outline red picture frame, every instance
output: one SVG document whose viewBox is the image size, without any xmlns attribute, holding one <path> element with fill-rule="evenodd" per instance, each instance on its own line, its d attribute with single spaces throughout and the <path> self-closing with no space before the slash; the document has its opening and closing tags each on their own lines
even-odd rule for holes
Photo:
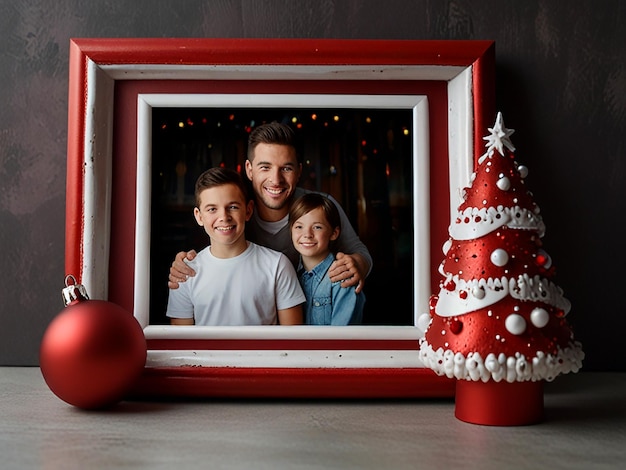
<svg viewBox="0 0 626 470">
<path fill-rule="evenodd" d="M 66 271 L 85 285 L 91 297 L 111 300 L 132 312 L 145 329 L 149 356 L 144 373 L 132 393 L 137 396 L 374 398 L 379 397 L 442 397 L 454 395 L 454 382 L 427 369 L 418 362 L 420 326 L 406 327 L 325 327 L 312 332 L 311 327 L 176 327 L 149 325 L 146 319 L 146 263 L 149 267 L 141 227 L 149 227 L 146 176 L 150 158 L 148 122 L 152 105 L 171 106 L 205 101 L 235 107 L 252 100 L 299 106 L 312 96 L 315 102 L 345 100 L 351 106 L 397 106 L 412 109 L 415 117 L 415 173 L 421 193 L 416 200 L 416 268 L 424 275 L 416 276 L 416 320 L 419 312 L 427 311 L 427 294 L 438 287 L 437 269 L 451 214 L 459 203 L 459 190 L 467 185 L 476 160 L 485 147 L 482 137 L 495 116 L 495 45 L 493 41 L 454 41 L 267 39 L 72 39 L 70 45 L 66 243 Z"/>
</svg>

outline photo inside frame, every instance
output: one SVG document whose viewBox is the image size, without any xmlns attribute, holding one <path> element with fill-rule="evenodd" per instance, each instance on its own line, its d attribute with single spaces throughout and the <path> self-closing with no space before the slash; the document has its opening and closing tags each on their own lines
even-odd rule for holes
<svg viewBox="0 0 626 470">
<path fill-rule="evenodd" d="M 150 325 L 169 324 L 165 314 L 168 292 L 166 279 L 176 252 L 205 249 L 209 240 L 202 227 L 198 226 L 193 216 L 195 180 L 205 170 L 216 165 L 238 170 L 244 177 L 248 135 L 252 129 L 262 123 L 275 121 L 290 125 L 295 130 L 298 156 L 302 164 L 301 187 L 330 194 L 341 204 L 353 227 L 372 255 L 374 267 L 365 281 L 366 300 L 363 324 L 376 325 L 414 325 L 413 220 L 413 114 L 411 109 L 357 108 L 282 108 L 152 107 L 152 152 L 150 274 Z"/>
</svg>

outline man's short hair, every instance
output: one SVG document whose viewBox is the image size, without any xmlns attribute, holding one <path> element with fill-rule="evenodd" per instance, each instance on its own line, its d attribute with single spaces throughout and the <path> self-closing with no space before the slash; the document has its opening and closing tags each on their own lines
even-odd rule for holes
<svg viewBox="0 0 626 470">
<path fill-rule="evenodd" d="M 290 126 L 274 121 L 273 122 L 260 125 L 251 132 L 248 139 L 248 160 L 252 161 L 254 157 L 254 150 L 258 144 L 274 144 L 290 146 L 295 149 L 295 134 L 293 130 Z"/>
</svg>

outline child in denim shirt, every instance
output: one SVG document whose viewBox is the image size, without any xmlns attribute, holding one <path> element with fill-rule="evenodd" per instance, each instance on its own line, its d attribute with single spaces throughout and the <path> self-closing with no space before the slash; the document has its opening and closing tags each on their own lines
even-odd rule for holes
<svg viewBox="0 0 626 470">
<path fill-rule="evenodd" d="M 336 257 L 331 250 L 331 243 L 338 238 L 341 230 L 339 213 L 334 203 L 319 193 L 307 193 L 292 204 L 289 215 L 289 221 L 293 245 L 300 254 L 300 260 L 297 272 L 306 300 L 304 308 L 306 325 L 338 325 L 361 324 L 365 297 L 363 291 L 357 294 L 354 287 L 343 289 L 340 282 L 332 283 L 326 273 Z"/>
</svg>

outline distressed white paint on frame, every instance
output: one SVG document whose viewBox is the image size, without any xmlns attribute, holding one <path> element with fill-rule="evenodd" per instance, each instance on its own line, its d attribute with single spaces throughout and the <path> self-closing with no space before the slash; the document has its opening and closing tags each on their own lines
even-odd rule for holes
<svg viewBox="0 0 626 470">
<path fill-rule="evenodd" d="M 130 64 L 98 65 L 88 59 L 88 72 L 85 147 L 85 176 L 83 241 L 91 247 L 84 247 L 82 263 L 83 283 L 93 298 L 107 298 L 108 263 L 110 235 L 110 175 L 112 136 L 113 85 L 116 79 L 133 79 L 152 80 L 168 78 L 176 79 L 231 80 L 261 79 L 318 80 L 443 80 L 448 82 L 448 132 L 451 194 L 450 211 L 451 216 L 458 205 L 458 190 L 468 184 L 473 164 L 473 122 L 472 67 L 452 66 L 273 66 L 269 65 L 243 66 L 144 65 Z M 279 337 L 315 339 L 417 339 L 424 334 L 418 327 L 317 327 L 299 326 L 295 327 L 264 327 L 263 332 L 256 332 L 252 338 L 265 338 Z M 144 329 L 147 338 L 190 339 L 199 335 L 203 338 L 248 338 L 251 332 L 244 327 L 197 327 L 193 335 L 184 330 L 171 331 L 173 327 L 147 326 L 145 298 L 135 302 L 136 314 Z M 427 238 L 416 228 L 414 247 L 416 258 L 421 257 L 419 263 L 429 267 Z M 421 151 L 428 155 L 428 147 L 418 150 L 428 140 L 428 122 L 426 111 L 425 128 L 414 128 L 414 139 L 421 131 L 426 138 L 414 142 L 414 152 Z M 265 367 L 267 358 L 255 351 L 249 351 L 243 365 Z M 421 167 L 420 160 L 428 162 L 426 158 L 414 160 L 414 177 L 428 181 L 428 166 Z M 427 216 L 428 196 L 414 204 L 414 219 Z M 327 359 L 317 363 L 304 351 L 302 358 L 308 367 L 329 367 Z M 370 351 L 354 351 L 356 357 L 361 357 L 365 368 L 372 359 Z M 427 294 L 416 303 L 415 318 L 428 307 L 424 303 L 428 298 Z M 141 114 L 150 107 L 147 103 L 143 111 L 138 109 L 142 127 L 149 125 L 149 117 Z M 430 271 L 423 286 L 416 286 L 416 293 L 430 290 Z M 140 275 L 134 290 L 145 288 L 146 275 Z M 162 364 L 167 365 L 166 353 L 150 351 L 148 355 L 157 353 Z M 415 115 L 422 112 L 416 104 L 414 110 L 414 122 L 421 121 Z M 412 361 L 413 367 L 423 367 L 413 351 L 415 357 Z M 145 194 L 138 197 L 138 204 L 146 205 Z M 391 357 L 384 351 L 380 357 Z M 145 178 L 146 167 L 140 170 Z M 398 366 L 392 359 L 390 367 Z M 139 153 L 145 148 L 143 141 Z M 142 252 L 143 259 L 150 259 Z M 231 100 L 237 95 L 228 95 Z M 145 223 L 145 218 L 138 222 Z"/>
<path fill-rule="evenodd" d="M 251 367 L 274 368 L 416 368 L 423 367 L 415 350 L 289 350 L 276 349 L 272 350 L 182 350 L 148 351 L 146 367 L 158 368 L 165 367 L 213 367 L 246 368 Z"/>
</svg>

